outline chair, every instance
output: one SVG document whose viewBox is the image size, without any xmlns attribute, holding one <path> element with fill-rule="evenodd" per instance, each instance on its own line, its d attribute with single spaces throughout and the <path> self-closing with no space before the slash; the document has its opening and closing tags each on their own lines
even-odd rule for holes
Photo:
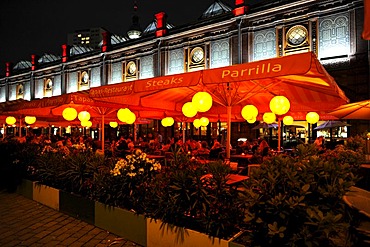
<svg viewBox="0 0 370 247">
<path fill-rule="evenodd" d="M 251 176 L 254 171 L 258 169 L 260 169 L 260 164 L 249 164 L 248 167 L 248 176 Z"/>
<path fill-rule="evenodd" d="M 197 154 L 196 157 L 202 160 L 208 160 L 209 158 L 209 154 L 208 153 L 205 153 L 201 154 Z"/>
</svg>

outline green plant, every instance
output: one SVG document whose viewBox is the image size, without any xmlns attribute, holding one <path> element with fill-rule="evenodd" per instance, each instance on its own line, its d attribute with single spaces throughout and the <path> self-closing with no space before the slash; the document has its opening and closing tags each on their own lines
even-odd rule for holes
<svg viewBox="0 0 370 247">
<path fill-rule="evenodd" d="M 341 238 L 343 246 L 347 243 L 343 238 L 348 238 L 348 228 L 351 222 L 346 212 L 342 197 L 356 181 L 356 177 L 353 172 L 353 168 L 347 163 L 339 159 L 334 162 L 330 159 L 328 154 L 320 154 L 313 145 L 298 145 L 298 157 L 278 155 L 264 161 L 259 170 L 252 174 L 249 180 L 246 196 L 246 206 L 248 210 L 246 217 L 246 227 L 249 231 L 244 241 L 254 246 L 338 246 L 337 238 Z"/>
<path fill-rule="evenodd" d="M 100 193 L 100 200 L 108 204 L 124 208 L 130 210 L 134 210 L 139 213 L 143 213 L 146 209 L 142 207 L 142 201 L 146 199 L 146 195 L 150 189 L 150 184 L 155 177 L 161 170 L 161 164 L 152 159 L 148 159 L 146 153 L 144 153 L 140 150 L 136 150 L 132 155 L 128 155 L 123 159 L 118 159 L 110 173 L 105 175 L 104 179 L 101 183 L 102 190 Z"/>
<path fill-rule="evenodd" d="M 32 174 L 33 168 L 39 153 L 39 146 L 34 144 L 21 143 L 16 139 L 11 139 L 0 142 L 0 154 L 1 158 L 0 167 L 0 188 L 5 188 L 10 191 L 14 191 L 19 183 L 20 183 L 21 179 L 27 177 Z"/>
<path fill-rule="evenodd" d="M 157 178 L 153 187 L 155 202 L 149 205 L 150 208 L 148 216 L 158 219 L 169 225 L 194 229 L 208 234 L 212 236 L 227 238 L 239 231 L 238 226 L 242 221 L 243 217 L 243 204 L 240 199 L 238 191 L 229 187 L 226 183 L 227 177 L 230 173 L 230 168 L 218 161 L 207 164 L 193 164 L 190 169 L 188 166 L 178 170 L 178 165 L 174 164 L 172 169 L 168 170 Z M 188 161 L 190 162 L 197 163 L 194 161 Z"/>
</svg>

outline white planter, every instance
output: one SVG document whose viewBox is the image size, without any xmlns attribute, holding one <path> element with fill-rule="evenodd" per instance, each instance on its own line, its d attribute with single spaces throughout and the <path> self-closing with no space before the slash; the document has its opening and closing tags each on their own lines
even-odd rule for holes
<svg viewBox="0 0 370 247">
<path fill-rule="evenodd" d="M 59 211 L 59 190 L 48 186 L 37 183 L 33 183 L 33 200 L 34 200 L 49 207 Z"/>
<path fill-rule="evenodd" d="M 159 247 L 157 246 L 166 247 L 222 247 L 237 246 L 242 247 L 243 245 L 232 243 L 236 236 L 228 240 L 221 239 L 217 238 L 212 238 L 205 234 L 189 229 L 182 228 L 176 227 L 174 228 L 167 225 L 161 227 L 162 223 L 160 220 L 155 220 L 147 219 L 147 247 Z"/>
</svg>

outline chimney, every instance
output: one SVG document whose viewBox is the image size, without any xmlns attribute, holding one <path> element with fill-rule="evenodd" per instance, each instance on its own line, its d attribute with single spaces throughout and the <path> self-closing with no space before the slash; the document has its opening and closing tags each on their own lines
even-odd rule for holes
<svg viewBox="0 0 370 247">
<path fill-rule="evenodd" d="M 31 57 L 31 63 L 32 67 L 31 65 L 31 70 L 33 71 L 37 68 L 38 64 L 38 56 L 34 54 L 32 54 Z"/>
<path fill-rule="evenodd" d="M 12 63 L 10 62 L 6 62 L 6 77 L 7 77 L 11 76 L 12 72 Z"/>
<path fill-rule="evenodd" d="M 107 31 L 102 33 L 103 39 L 103 43 L 101 49 L 101 50 L 103 53 L 109 51 L 111 47 L 111 36 L 110 32 Z"/>
<path fill-rule="evenodd" d="M 160 13 L 155 14 L 156 20 L 156 37 L 160 37 L 164 36 L 167 32 L 166 24 L 167 26 L 166 19 L 167 17 L 165 13 L 164 12 L 160 12 Z"/>
<path fill-rule="evenodd" d="M 233 12 L 234 16 L 238 16 L 243 15 L 248 11 L 248 6 L 245 6 L 244 4 L 244 0 L 235 0 L 235 7 L 232 12 Z"/>
<path fill-rule="evenodd" d="M 67 62 L 70 54 L 69 55 L 70 51 L 70 47 L 66 44 L 64 44 L 60 47 L 62 47 L 62 61 L 63 63 Z"/>
</svg>

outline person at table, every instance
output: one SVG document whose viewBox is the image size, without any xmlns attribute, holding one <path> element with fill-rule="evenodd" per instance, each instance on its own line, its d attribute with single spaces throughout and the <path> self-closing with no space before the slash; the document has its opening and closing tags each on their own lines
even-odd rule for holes
<svg viewBox="0 0 370 247">
<path fill-rule="evenodd" d="M 315 146 L 320 150 L 323 150 L 324 148 L 324 137 L 322 136 L 318 136 L 314 142 Z"/>
<path fill-rule="evenodd" d="M 171 153 L 172 152 L 184 152 L 184 144 L 181 138 L 174 138 L 170 148 Z"/>
<path fill-rule="evenodd" d="M 270 150 L 270 149 L 269 145 L 265 139 L 261 139 L 260 142 L 258 149 L 258 153 L 264 157 L 268 155 Z"/>
<path fill-rule="evenodd" d="M 163 152 L 169 152 L 171 147 L 171 139 L 167 139 L 166 141 L 167 142 L 163 144 L 161 150 Z"/>
<path fill-rule="evenodd" d="M 202 141 L 201 144 L 200 148 L 198 148 L 198 149 L 194 151 L 193 155 L 206 155 L 208 154 L 209 156 L 210 150 L 209 148 L 208 150 L 208 145 L 206 141 Z"/>
<path fill-rule="evenodd" d="M 215 142 L 213 146 L 211 148 L 209 154 L 209 158 L 212 159 L 218 159 L 219 157 L 219 155 L 223 150 L 220 143 L 218 142 L 219 141 Z"/>
</svg>

